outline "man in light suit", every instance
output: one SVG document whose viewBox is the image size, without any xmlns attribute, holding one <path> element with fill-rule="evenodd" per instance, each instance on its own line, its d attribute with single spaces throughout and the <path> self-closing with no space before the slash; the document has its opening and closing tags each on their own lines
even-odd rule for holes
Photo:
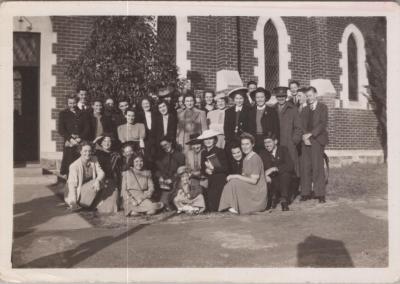
<svg viewBox="0 0 400 284">
<path fill-rule="evenodd" d="M 302 138 L 301 173 L 301 201 L 304 201 L 310 198 L 312 190 L 314 192 L 314 196 L 318 199 L 320 203 L 325 203 L 325 186 L 326 184 L 324 168 L 324 149 L 328 142 L 328 134 L 327 130 L 328 118 L 328 107 L 322 103 L 317 101 L 317 90 L 313 87 L 306 88 L 307 106 L 301 111 L 301 120 L 304 133 Z"/>
</svg>

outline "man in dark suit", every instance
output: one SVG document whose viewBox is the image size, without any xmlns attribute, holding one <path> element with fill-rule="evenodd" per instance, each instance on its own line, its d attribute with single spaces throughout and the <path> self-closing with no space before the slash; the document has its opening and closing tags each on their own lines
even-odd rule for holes
<svg viewBox="0 0 400 284">
<path fill-rule="evenodd" d="M 251 107 L 255 105 L 254 96 L 253 98 L 251 94 L 257 89 L 257 83 L 254 81 L 249 81 L 247 84 L 247 88 L 248 90 L 245 97 L 245 101 L 244 103 L 247 107 Z"/>
<path fill-rule="evenodd" d="M 92 112 L 85 114 L 86 118 L 84 134 L 84 138 L 89 141 L 93 141 L 96 138 L 100 136 L 104 133 L 111 133 L 117 137 L 116 132 L 116 128 L 110 116 L 103 114 L 103 101 L 99 98 L 95 98 L 92 102 Z"/>
<path fill-rule="evenodd" d="M 82 112 L 78 109 L 77 104 L 77 98 L 74 94 L 67 97 L 67 108 L 59 113 L 58 128 L 58 132 L 64 139 L 63 157 L 62 158 L 60 173 L 62 175 L 67 176 L 69 171 L 69 165 L 76 160 L 79 156 L 77 149 L 77 145 L 80 143 L 83 136 L 84 126 L 85 121 L 82 118 Z"/>
<path fill-rule="evenodd" d="M 290 97 L 287 99 L 297 107 L 301 106 L 300 105 L 300 100 L 298 95 L 298 91 L 300 87 L 300 83 L 299 82 L 295 80 L 291 80 L 288 85 L 288 88 L 290 92 Z"/>
<path fill-rule="evenodd" d="M 126 110 L 130 107 L 129 103 L 129 99 L 127 97 L 123 97 L 119 99 L 118 104 L 118 110 L 112 115 L 112 119 L 115 126 L 115 127 L 119 128 L 117 127 L 124 124 L 126 124 L 126 119 L 125 114 L 126 116 Z"/>
<path fill-rule="evenodd" d="M 85 111 L 90 112 L 90 103 L 88 94 L 86 89 L 82 88 L 78 88 L 77 93 L 78 101 L 77 106 L 80 111 L 85 112 Z"/>
<path fill-rule="evenodd" d="M 227 95 L 234 100 L 234 105 L 225 111 L 224 126 L 224 132 L 226 141 L 226 145 L 227 153 L 229 153 L 229 144 L 236 139 L 238 139 L 241 134 L 248 131 L 248 119 L 249 109 L 244 103 L 247 91 L 247 88 L 243 87 L 239 87 L 230 91 Z"/>
<path fill-rule="evenodd" d="M 267 211 L 271 208 L 275 208 L 280 200 L 282 211 L 289 211 L 288 203 L 289 204 L 288 196 L 294 174 L 294 166 L 287 148 L 284 146 L 278 146 L 278 140 L 275 135 L 269 135 L 265 137 L 264 142 L 265 149 L 261 151 L 260 156 L 263 161 L 268 188 Z"/>
<path fill-rule="evenodd" d="M 301 159 L 301 201 L 304 201 L 310 198 L 313 189 L 314 195 L 318 199 L 320 203 L 325 203 L 325 186 L 326 184 L 324 168 L 324 149 L 328 142 L 328 134 L 327 130 L 328 118 L 328 107 L 322 103 L 317 101 L 317 90 L 313 87 L 309 87 L 306 89 L 307 105 L 301 112 L 301 120 L 304 133 L 302 138 Z"/>
<path fill-rule="evenodd" d="M 159 147 L 161 140 L 164 136 L 171 137 L 176 137 L 177 129 L 177 116 L 175 111 L 172 111 L 165 100 L 159 100 L 157 103 L 157 107 L 158 111 L 155 117 L 155 124 L 154 122 L 155 128 L 154 132 L 155 138 L 155 142 L 157 146 L 158 152 L 162 151 Z"/>
<path fill-rule="evenodd" d="M 276 104 L 275 108 L 277 111 L 279 119 L 280 131 L 280 136 L 278 136 L 279 142 L 281 146 L 285 146 L 288 150 L 291 158 L 294 164 L 295 171 L 297 179 L 293 179 L 293 186 L 291 191 L 289 194 L 289 202 L 299 194 L 298 190 L 300 182 L 300 174 L 299 155 L 297 147 L 300 144 L 303 132 L 302 131 L 300 116 L 298 110 L 295 105 L 291 102 L 287 100 L 287 87 L 277 87 L 272 90 L 276 97 L 278 103 Z"/>
<path fill-rule="evenodd" d="M 252 97 L 257 104 L 250 109 L 249 114 L 248 132 L 255 137 L 255 150 L 258 154 L 264 147 L 263 140 L 265 135 L 272 134 L 279 138 L 280 129 L 279 128 L 279 121 L 277 113 L 275 109 L 266 105 L 266 102 L 271 98 L 271 93 L 263 88 L 259 87 L 254 91 L 252 93 Z"/>
</svg>

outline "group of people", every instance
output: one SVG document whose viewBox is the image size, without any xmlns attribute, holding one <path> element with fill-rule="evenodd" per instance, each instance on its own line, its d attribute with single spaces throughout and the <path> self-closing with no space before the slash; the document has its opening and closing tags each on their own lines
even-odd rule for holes
<svg viewBox="0 0 400 284">
<path fill-rule="evenodd" d="M 276 87 L 271 92 L 250 81 L 247 86 L 234 89 L 227 93 L 215 93 L 211 90 L 206 90 L 200 100 L 190 92 L 182 95 L 175 91 L 151 97 L 144 97 L 134 104 L 127 98 L 120 98 L 117 103 L 110 97 L 104 100 L 95 98 L 89 99 L 87 91 L 81 90 L 67 98 L 67 108 L 59 114 L 59 131 L 65 141 L 60 172 L 66 179 L 65 201 L 72 210 L 85 207 L 107 213 L 114 213 L 123 208 L 126 216 L 145 214 L 151 215 L 164 210 L 196 214 L 204 212 L 228 211 L 239 214 L 258 212 L 275 208 L 280 204 L 283 211 L 289 210 L 289 205 L 300 192 L 302 202 L 316 197 L 321 203 L 325 203 L 325 191 L 324 148 L 328 141 L 327 125 L 328 119 L 328 108 L 317 100 L 317 91 L 314 87 L 300 88 L 298 81 L 291 81 L 288 87 Z"/>
</svg>

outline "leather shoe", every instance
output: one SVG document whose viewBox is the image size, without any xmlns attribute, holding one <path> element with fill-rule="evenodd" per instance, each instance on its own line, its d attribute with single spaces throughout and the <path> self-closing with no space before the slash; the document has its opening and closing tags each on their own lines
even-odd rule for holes
<svg viewBox="0 0 400 284">
<path fill-rule="evenodd" d="M 289 207 L 287 202 L 281 202 L 281 205 L 282 211 L 289 211 Z"/>
<path fill-rule="evenodd" d="M 300 201 L 306 201 L 310 199 L 310 197 L 308 196 L 301 196 Z"/>
<path fill-rule="evenodd" d="M 319 203 L 326 203 L 325 196 L 320 196 L 322 197 L 318 197 Z"/>
</svg>

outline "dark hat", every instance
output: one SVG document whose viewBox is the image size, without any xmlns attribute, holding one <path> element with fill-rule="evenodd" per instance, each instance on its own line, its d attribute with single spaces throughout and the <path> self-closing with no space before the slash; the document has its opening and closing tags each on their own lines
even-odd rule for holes
<svg viewBox="0 0 400 284">
<path fill-rule="evenodd" d="M 110 133 L 105 133 L 101 134 L 101 136 L 96 137 L 93 142 L 94 143 L 100 145 L 101 145 L 101 144 L 105 137 L 110 137 L 112 142 L 112 143 L 116 141 L 114 134 Z"/>
<path fill-rule="evenodd" d="M 246 95 L 248 91 L 249 90 L 245 87 L 239 87 L 237 88 L 236 88 L 232 90 L 228 93 L 228 96 L 233 99 L 234 99 L 237 94 L 241 95 L 244 99 Z"/>
<path fill-rule="evenodd" d="M 251 98 L 254 100 L 255 98 L 256 93 L 260 93 L 258 92 L 264 93 L 266 100 L 267 102 L 270 99 L 271 95 L 271 93 L 269 91 L 262 87 L 258 87 L 258 88 L 250 93 Z"/>
<path fill-rule="evenodd" d="M 190 145 L 201 144 L 202 142 L 202 141 L 197 139 L 198 136 L 199 138 L 200 134 L 198 133 L 194 133 L 196 134 L 190 134 L 189 136 L 190 140 L 186 143 L 186 145 Z"/>
<path fill-rule="evenodd" d="M 277 97 L 285 97 L 287 96 L 287 92 L 288 88 L 286 87 L 280 87 L 282 86 L 273 88 L 273 94 Z"/>
</svg>

